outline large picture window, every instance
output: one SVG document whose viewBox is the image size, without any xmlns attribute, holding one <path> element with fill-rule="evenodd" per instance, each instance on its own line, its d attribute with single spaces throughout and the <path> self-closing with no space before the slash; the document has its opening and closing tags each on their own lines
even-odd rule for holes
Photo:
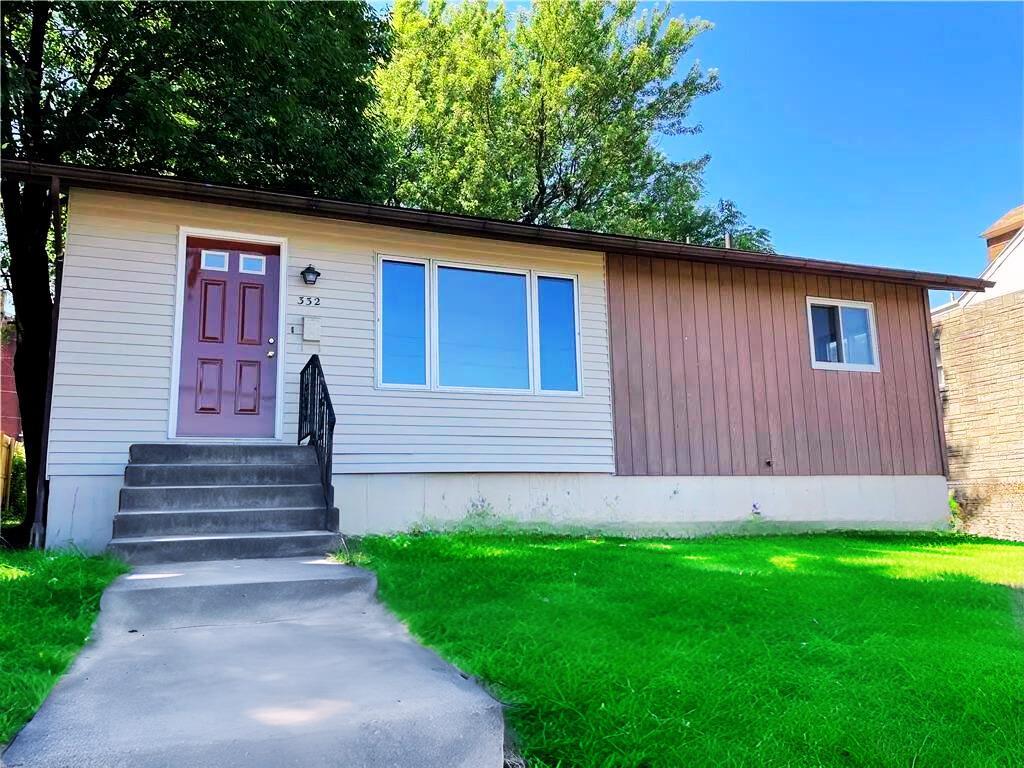
<svg viewBox="0 0 1024 768">
<path fill-rule="evenodd" d="M 522 270 L 380 256 L 378 294 L 378 382 L 379 386 L 556 394 L 580 394 L 578 306 L 577 282 L 574 276 L 543 274 Z"/>
<path fill-rule="evenodd" d="M 878 371 L 877 338 L 872 304 L 867 302 L 845 301 L 822 298 L 808 297 L 808 317 L 811 340 L 812 367 L 830 370 Z"/>
<path fill-rule="evenodd" d="M 531 389 L 529 350 L 527 275 L 444 266 L 437 269 L 437 311 L 438 382 L 441 387 L 470 387 L 494 389 Z"/>
</svg>

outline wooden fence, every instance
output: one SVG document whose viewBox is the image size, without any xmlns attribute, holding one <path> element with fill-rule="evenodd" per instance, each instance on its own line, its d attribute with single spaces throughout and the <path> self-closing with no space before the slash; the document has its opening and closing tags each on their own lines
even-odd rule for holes
<svg viewBox="0 0 1024 768">
<path fill-rule="evenodd" d="M 11 477 L 13 461 L 17 440 L 10 436 L 0 433 L 0 509 L 7 509 L 10 503 L 11 481 Z"/>
</svg>

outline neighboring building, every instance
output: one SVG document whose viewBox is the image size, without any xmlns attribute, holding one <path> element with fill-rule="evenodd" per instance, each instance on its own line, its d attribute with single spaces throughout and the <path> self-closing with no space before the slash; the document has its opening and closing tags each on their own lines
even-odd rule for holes
<svg viewBox="0 0 1024 768">
<path fill-rule="evenodd" d="M 947 521 L 942 432 L 928 315 L 927 289 L 984 289 L 983 280 L 638 239 L 68 167 L 6 161 L 3 173 L 46 185 L 57 175 L 70 195 L 47 468 L 51 491 L 47 543 L 103 547 L 119 502 L 148 503 L 139 487 L 120 493 L 133 443 L 294 443 L 300 407 L 300 370 L 318 354 L 337 416 L 331 477 L 343 533 L 386 532 L 483 513 L 529 522 L 582 525 L 626 531 L 699 532 L 755 520 L 806 527 L 933 528 Z M 133 449 L 133 475 L 142 479 L 168 470 L 145 462 L 162 448 Z"/>
<path fill-rule="evenodd" d="M 0 432 L 17 438 L 21 432 L 21 420 L 17 394 L 15 384 L 13 362 L 17 343 L 14 322 L 4 317 L 0 317 Z"/>
<path fill-rule="evenodd" d="M 1007 247 L 1010 242 L 1024 227 L 1024 204 L 1007 212 L 980 234 L 986 241 L 988 263 L 992 264 Z"/>
<path fill-rule="evenodd" d="M 1024 540 L 1024 205 L 1009 211 L 981 235 L 987 242 L 989 263 L 980 277 L 995 284 L 983 294 L 966 294 L 932 311 L 938 345 L 951 487 L 964 510 L 966 530 L 980 534 Z"/>
</svg>

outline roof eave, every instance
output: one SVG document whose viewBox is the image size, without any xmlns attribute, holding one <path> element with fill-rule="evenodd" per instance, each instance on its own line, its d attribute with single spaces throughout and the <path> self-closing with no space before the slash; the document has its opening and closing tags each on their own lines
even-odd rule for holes
<svg viewBox="0 0 1024 768">
<path fill-rule="evenodd" d="M 429 211 L 351 202 L 243 187 L 224 186 L 169 177 L 146 176 L 86 167 L 4 159 L 2 173 L 8 176 L 49 181 L 54 176 L 71 185 L 331 218 L 384 226 L 410 228 L 447 234 L 487 238 L 608 253 L 622 253 L 843 277 L 869 279 L 946 290 L 982 291 L 993 283 L 977 278 L 881 267 L 875 267 L 731 249 L 710 247 L 561 228 L 532 225 Z"/>
</svg>

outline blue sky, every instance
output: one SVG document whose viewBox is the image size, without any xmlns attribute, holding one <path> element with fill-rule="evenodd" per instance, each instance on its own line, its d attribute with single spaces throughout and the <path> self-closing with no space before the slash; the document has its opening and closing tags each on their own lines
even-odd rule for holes
<svg viewBox="0 0 1024 768">
<path fill-rule="evenodd" d="M 674 3 L 676 13 L 708 19 L 717 25 L 698 40 L 683 66 L 698 58 L 703 66 L 719 69 L 722 90 L 698 101 L 690 117 L 705 128 L 699 136 L 664 137 L 660 145 L 675 160 L 712 154 L 705 178 L 708 196 L 733 198 L 753 223 L 770 228 L 777 251 L 791 255 L 974 275 L 985 267 L 985 249 L 979 233 L 1008 209 L 1024 202 L 1024 5 L 1016 3 L 696 3 Z M 933 303 L 949 298 L 947 294 L 933 294 Z"/>
</svg>

